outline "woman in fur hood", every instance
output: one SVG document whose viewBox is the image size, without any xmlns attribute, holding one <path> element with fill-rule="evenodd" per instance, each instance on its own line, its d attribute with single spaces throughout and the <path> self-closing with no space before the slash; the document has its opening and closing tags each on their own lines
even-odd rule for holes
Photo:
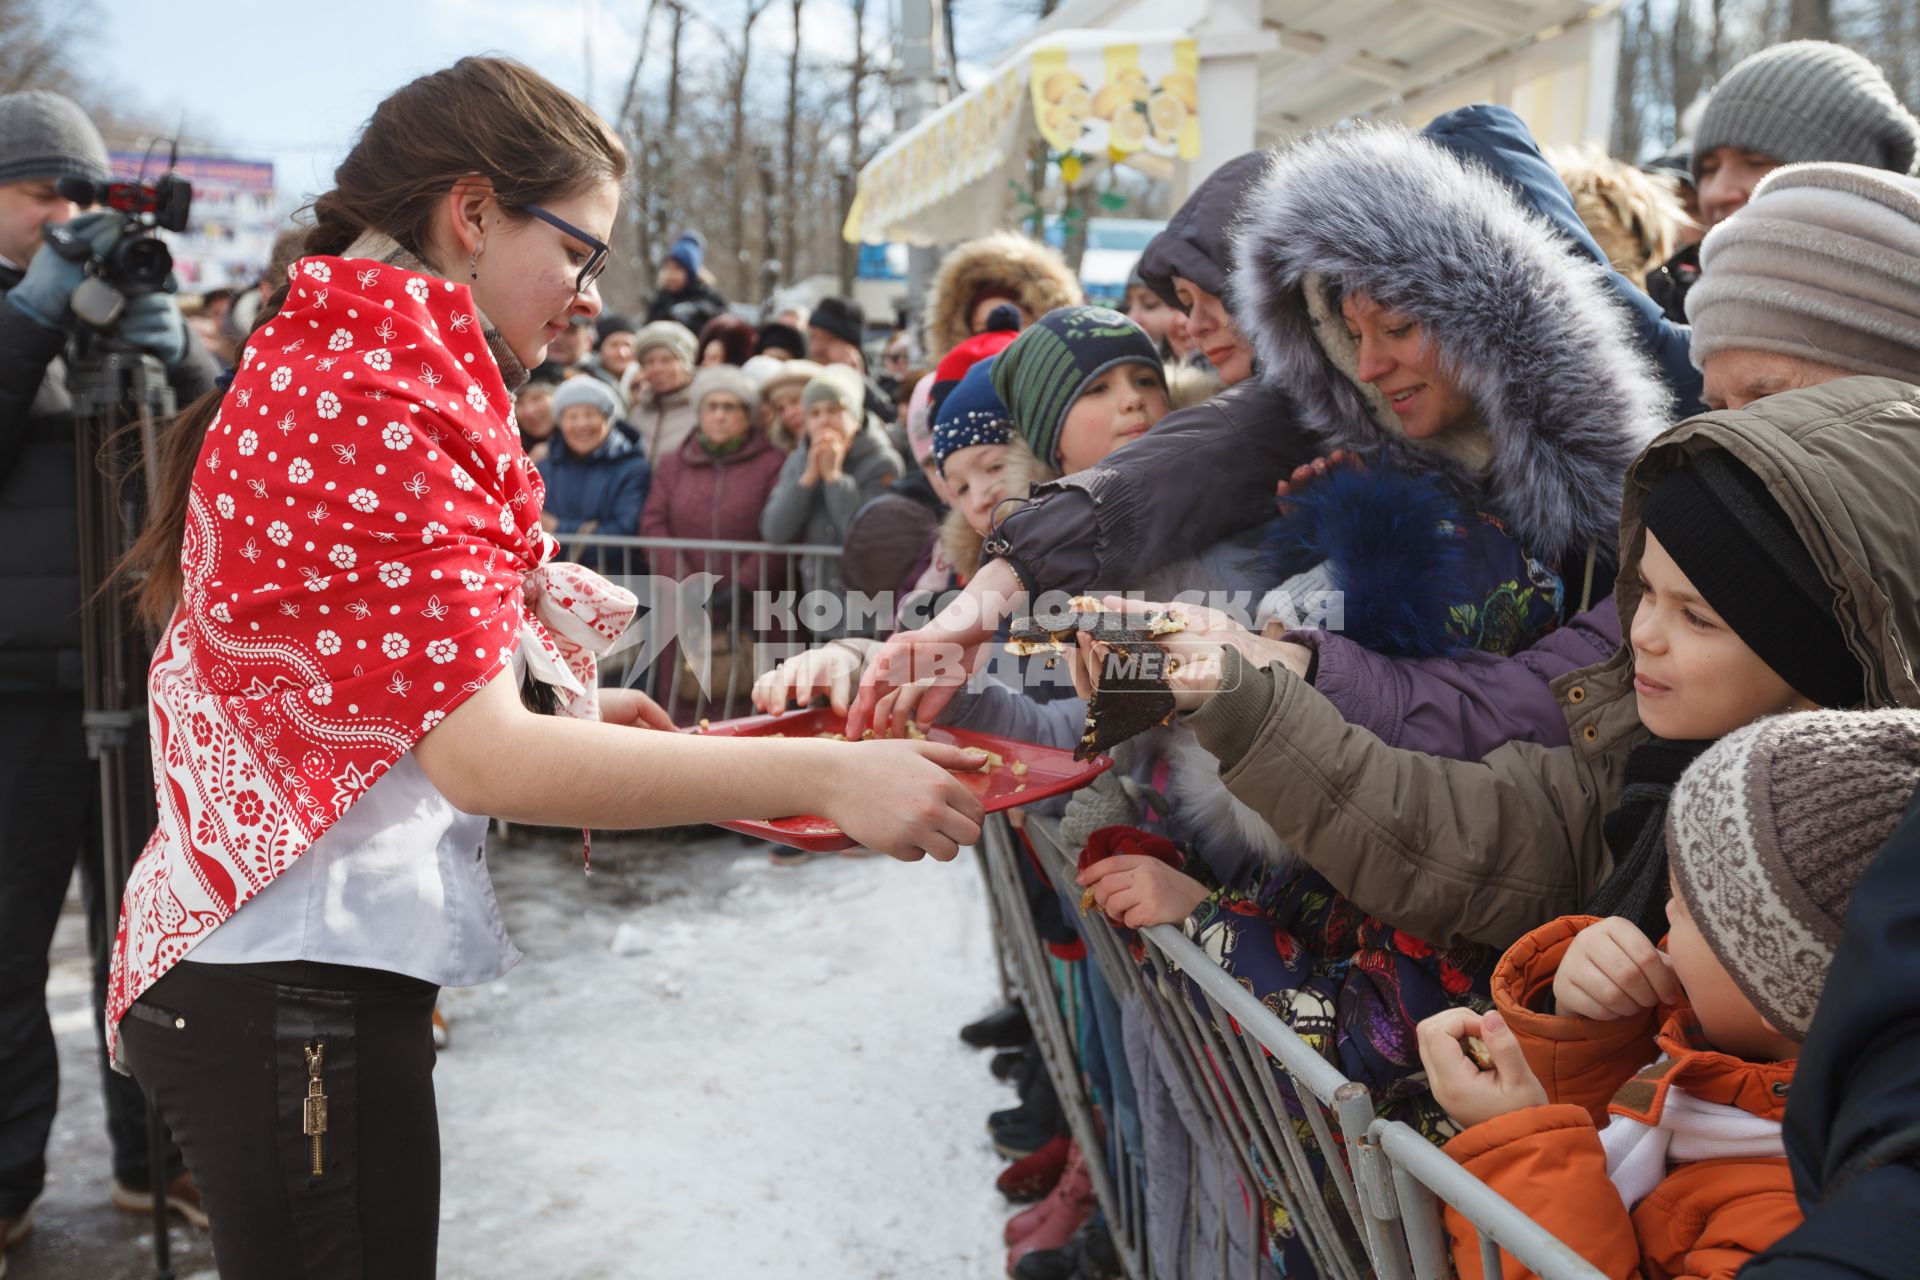
<svg viewBox="0 0 1920 1280">
<path fill-rule="evenodd" d="M 1084 299 L 1080 283 L 1058 251 L 1016 232 L 1003 230 L 960 245 L 948 253 L 940 264 L 927 301 L 924 344 L 930 361 L 936 363 L 955 346 L 986 328 L 986 319 L 996 304 L 1010 301 L 1021 313 L 1021 328 L 1056 308 L 1081 304 Z"/>
<path fill-rule="evenodd" d="M 1264 376 L 1289 392 L 1305 425 L 1328 449 L 1380 459 L 1364 478 L 1348 474 L 1290 496 L 1289 539 L 1330 562 L 1315 584 L 1346 592 L 1349 611 L 1374 627 L 1371 647 L 1417 654 L 1471 648 L 1510 654 L 1605 594 L 1614 572 L 1612 549 L 1626 467 L 1666 423 L 1671 402 L 1598 267 L 1570 256 L 1547 224 L 1525 212 L 1499 180 L 1409 129 L 1386 125 L 1312 137 L 1276 153 L 1242 210 L 1236 246 L 1236 317 L 1254 345 Z"/>
</svg>

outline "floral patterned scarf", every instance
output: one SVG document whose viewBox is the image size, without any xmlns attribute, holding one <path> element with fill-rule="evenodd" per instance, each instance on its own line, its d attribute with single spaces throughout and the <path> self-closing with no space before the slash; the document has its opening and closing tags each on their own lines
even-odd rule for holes
<svg viewBox="0 0 1920 1280">
<path fill-rule="evenodd" d="M 155 653 L 149 677 L 150 732 L 160 820 L 126 887 L 107 1003 L 108 1034 L 143 991 L 305 851 L 432 727 L 523 653 L 532 676 L 554 685 L 562 713 L 597 718 L 595 662 L 632 619 L 634 597 L 576 565 L 551 562 L 557 546 L 540 526 L 544 487 L 521 446 L 502 363 L 518 381 L 525 373 L 501 345 L 497 356 L 467 287 L 431 275 L 397 251 L 387 259 L 310 257 L 294 264 L 283 310 L 254 334 L 200 450 L 182 551 L 184 595 Z"/>
</svg>

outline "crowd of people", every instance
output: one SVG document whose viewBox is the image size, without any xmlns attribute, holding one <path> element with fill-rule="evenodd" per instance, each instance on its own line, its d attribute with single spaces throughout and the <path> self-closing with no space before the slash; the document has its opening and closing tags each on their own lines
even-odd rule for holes
<svg viewBox="0 0 1920 1280">
<path fill-rule="evenodd" d="M 1017 1005 L 963 1030 L 1021 1090 L 1021 1105 L 989 1118 L 1009 1201 L 1038 1201 L 1008 1221 L 1009 1274 L 1027 1278 L 1118 1274 L 1087 1164 L 1128 1151 L 1156 1275 L 1205 1274 L 1220 1223 L 1279 1275 L 1313 1274 L 1313 1262 L 1273 1187 L 1249 1187 L 1180 1098 L 1170 1053 L 1084 957 L 1083 890 L 1121 927 L 1175 925 L 1345 1074 L 1611 1276 L 1899 1275 L 1908 1232 L 1866 1220 L 1911 1202 L 1915 1078 L 1900 1034 L 1871 1047 L 1870 1017 L 1911 1016 L 1912 990 L 1827 980 L 1892 953 L 1913 892 L 1849 912 L 1859 882 L 1898 875 L 1920 772 L 1920 691 L 1909 660 L 1920 453 L 1920 126 L 1869 61 L 1836 46 L 1799 42 L 1756 54 L 1720 83 L 1678 169 L 1542 153 L 1510 111 L 1472 106 L 1413 129 L 1352 126 L 1224 165 L 1199 187 L 1141 257 L 1136 317 L 1176 314 L 1218 386 L 1180 400 L 1174 339 L 1095 308 L 975 316 L 932 391 L 932 458 L 950 502 L 945 608 L 885 641 L 842 638 L 782 665 L 755 688 L 764 711 L 824 696 L 849 710 L 849 735 L 938 721 L 1071 748 L 1103 656 L 1086 638 L 1066 664 L 1074 690 L 1008 665 L 961 685 L 929 658 L 982 652 L 1017 604 L 1053 593 L 1119 595 L 1185 612 L 1172 721 L 1122 746 L 1113 771 L 1056 808 L 1062 842 L 1084 870 L 1066 885 L 1023 865 L 1035 927 L 1066 965 L 1081 1025 L 1079 1072 L 1119 1148 L 1078 1149 Z M 1460 1273 L 1480 1274 L 1475 1232 L 1450 1213 Z M 1192 600 L 1238 594 L 1260 603 L 1245 617 Z M 1329 593 L 1343 604 L 1337 625 L 1312 620 Z"/>
<path fill-rule="evenodd" d="M 1647 169 L 1539 147 L 1513 111 L 1472 105 L 1415 128 L 1357 124 L 1237 158 L 1207 176 L 1143 253 L 1121 310 L 1089 304 L 1059 254 L 1009 232 L 949 252 L 918 324 L 879 335 L 845 298 L 751 323 L 713 290 L 695 232 L 670 246 L 644 322 L 602 310 L 596 288 L 626 166 L 620 143 L 575 100 L 512 62 L 470 58 L 388 97 L 260 292 L 128 320 L 193 402 L 172 427 L 152 522 L 131 558 L 162 639 L 151 682 L 161 825 L 135 872 L 100 994 L 110 1052 L 148 1090 L 185 1150 L 151 1162 L 116 1117 L 116 1197 L 163 1177 L 212 1228 L 223 1275 L 350 1274 L 361 1250 L 431 1275 L 439 1182 L 426 1025 L 437 986 L 489 980 L 515 961 L 478 849 L 488 814 L 553 827 L 635 827 L 818 812 L 881 853 L 949 858 L 980 834 L 980 805 L 949 773 L 979 759 L 921 737 L 936 722 L 1071 749 L 1104 669 L 1100 646 L 1019 658 L 1000 645 L 1023 604 L 1092 593 L 1180 611 L 1170 719 L 1125 743 L 1093 785 L 1039 806 L 1084 870 L 1068 885 L 1021 861 L 1027 905 L 1082 1019 L 1078 1071 L 1120 1146 L 1083 1151 L 1017 1004 L 962 1030 L 1020 1094 L 987 1128 L 1006 1158 L 1008 1274 L 1027 1280 L 1119 1274 L 1089 1166 L 1125 1150 L 1156 1275 L 1185 1276 L 1236 1239 L 1277 1276 L 1315 1271 L 1275 1188 L 1247 1186 L 1179 1096 L 1168 1046 L 1086 958 L 1086 929 L 1176 925 L 1345 1075 L 1612 1276 L 1899 1276 L 1910 1263 L 1920 1091 L 1908 1042 L 1915 891 L 1913 803 L 1920 784 L 1920 521 L 1920 126 L 1869 60 L 1835 45 L 1795 41 L 1743 61 L 1717 84 L 1695 134 Z M 824 700 L 847 715 L 846 744 L 652 733 L 698 713 L 671 660 L 649 692 L 600 687 L 596 665 L 636 603 L 589 569 L 638 571 L 609 534 L 748 547 L 650 549 L 653 573 L 717 575 L 713 609 L 736 621 L 755 592 L 890 593 L 885 623 L 808 624 L 813 647 L 776 665 L 732 652 L 765 712 Z M 47 396 L 78 273 L 36 247 L 41 225 L 68 217 L 51 180 L 105 169 L 86 119 L 40 94 L 0 99 L 1 140 L 40 129 L 49 145 L 0 167 L 5 392 L 30 426 L 4 480 L 7 508 L 49 517 L 27 459 L 57 453 L 64 407 Z M 37 1000 L 73 849 L 42 859 L 6 976 L 23 1010 Z M 53 1099 L 43 1087 L 0 1143 L 0 1239 L 27 1222 Z M 7 706 L 22 761 L 44 751 L 70 701 L 23 685 Z M 0 1079 L 51 1080 L 43 1013 L 5 1046 Z M 295 1102 L 326 1087 L 360 1139 L 326 1146 Z M 266 1054 L 286 1079 L 248 1094 L 236 1065 Z M 1472 1228 L 1450 1215 L 1461 1275 L 1480 1274 Z M 79 845 L 85 800 L 77 792 L 51 844 Z M 63 634 L 8 647 L 54 660 L 78 645 Z M 9 854 L 28 824 L 25 795 L 0 819 Z M 378 175 L 420 175 L 402 199 Z"/>
</svg>

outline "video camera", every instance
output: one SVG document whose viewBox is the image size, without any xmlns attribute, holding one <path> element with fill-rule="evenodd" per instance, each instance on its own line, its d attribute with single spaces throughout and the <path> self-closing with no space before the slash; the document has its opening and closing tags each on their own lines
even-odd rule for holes
<svg viewBox="0 0 1920 1280">
<path fill-rule="evenodd" d="M 70 306 L 75 316 L 95 328 L 107 329 L 119 319 L 128 297 L 164 291 L 174 264 L 168 246 L 153 234 L 156 230 L 185 231 L 191 202 L 191 183 L 170 171 L 153 182 L 137 181 L 94 182 L 83 177 L 65 176 L 56 183 L 59 194 L 83 206 L 103 206 L 127 215 L 123 232 L 104 255 L 94 257 L 89 243 L 65 225 L 50 225 L 43 230 L 51 250 L 70 261 L 91 261 L 91 273 L 73 293 Z"/>
</svg>

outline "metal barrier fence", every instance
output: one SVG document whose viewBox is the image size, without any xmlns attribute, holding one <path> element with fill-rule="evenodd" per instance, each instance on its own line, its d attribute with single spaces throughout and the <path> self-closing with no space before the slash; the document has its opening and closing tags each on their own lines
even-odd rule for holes
<svg viewBox="0 0 1920 1280">
<path fill-rule="evenodd" d="M 602 682 L 643 689 L 660 701 L 681 724 L 751 715 L 750 693 L 755 676 L 815 640 L 846 630 L 843 626 L 810 627 L 818 621 L 796 605 L 804 584 L 836 582 L 841 547 L 700 539 L 561 534 L 562 556 L 582 563 L 636 591 L 641 604 L 633 635 L 639 641 L 664 624 L 671 627 L 671 644 L 630 643 L 617 650 L 602 667 Z M 695 680 L 692 662 L 700 656 L 702 649 L 709 665 L 706 681 Z M 883 633 L 891 628 L 887 626 L 862 625 L 859 634 Z M 692 580 L 709 574 L 718 581 L 707 585 Z"/>
<path fill-rule="evenodd" d="M 1379 1118 L 1367 1086 L 1347 1079 L 1173 925 L 1140 929 L 1144 958 L 1136 963 L 1122 934 L 1096 911 L 1081 922 L 1090 958 L 1117 999 L 1148 1024 L 1182 1114 L 1196 1118 L 1193 1151 L 1228 1160 L 1249 1204 L 1283 1208 L 1322 1277 L 1442 1280 L 1455 1275 L 1440 1204 L 1450 1205 L 1475 1227 L 1485 1276 L 1499 1276 L 1502 1250 L 1546 1280 L 1602 1280 L 1602 1273 L 1403 1122 Z M 830 579 L 840 547 L 568 534 L 562 552 L 640 590 L 643 628 L 685 604 L 672 585 L 702 572 L 722 579 L 703 635 L 711 658 L 726 660 L 709 687 L 683 683 L 680 646 L 629 645 L 607 665 L 602 680 L 647 689 L 684 722 L 749 714 L 754 674 L 820 637 L 801 620 L 758 618 L 740 602 L 755 592 L 778 594 Z M 1130 1150 L 1121 1124 L 1099 1125 L 1082 1073 L 1077 1017 L 1068 1021 L 1077 993 L 1061 992 L 1022 889 L 1015 860 L 1025 856 L 1006 814 L 989 817 L 980 848 L 1004 980 L 1020 993 L 1048 1070 L 1130 1280 L 1156 1280 L 1147 1227 L 1145 1154 Z M 1265 1213 L 1245 1225 L 1242 1257 L 1231 1257 L 1230 1203 L 1220 1197 L 1217 1257 L 1200 1274 L 1270 1276 L 1264 1255 Z M 1028 814 L 1023 829 L 1054 885 L 1073 883 L 1075 852 L 1060 848 L 1053 820 Z M 1308 1139 L 1322 1152 L 1335 1194 L 1329 1199 L 1312 1173 Z M 1199 1002 L 1186 996 L 1181 979 L 1199 989 Z"/>
<path fill-rule="evenodd" d="M 1081 921 L 1090 959 L 1128 1013 L 1145 1019 L 1172 1069 L 1165 1078 L 1182 1113 L 1197 1117 L 1202 1134 L 1189 1136 L 1195 1149 L 1230 1161 L 1248 1203 L 1282 1207 L 1322 1277 L 1442 1280 L 1454 1274 L 1440 1204 L 1449 1204 L 1476 1227 L 1485 1275 L 1500 1276 L 1502 1250 L 1546 1280 L 1599 1280 L 1602 1273 L 1404 1123 L 1378 1118 L 1367 1086 L 1347 1079 L 1175 927 L 1160 924 L 1140 931 L 1145 959 L 1135 962 L 1121 933 L 1095 911 Z M 1056 996 L 1052 973 L 1019 882 L 1015 859 L 1025 856 L 1004 814 L 988 820 L 981 848 L 1007 961 L 1076 1141 L 1082 1147 L 1119 1256 L 1130 1280 L 1155 1277 L 1144 1209 L 1150 1172 L 1126 1145 L 1121 1125 L 1109 1122 L 1101 1135 L 1082 1075 L 1078 1046 Z M 1219 1197 L 1218 1259 L 1199 1274 L 1271 1276 L 1264 1259 L 1264 1211 L 1243 1231 L 1244 1255 L 1231 1257 L 1230 1200 Z M 1054 885 L 1073 884 L 1075 854 L 1059 847 L 1053 821 L 1028 814 L 1024 830 Z M 1322 1155 L 1336 1195 L 1327 1197 L 1313 1173 L 1301 1122 Z M 1196 1002 L 1182 988 L 1183 977 L 1200 991 Z"/>
</svg>

